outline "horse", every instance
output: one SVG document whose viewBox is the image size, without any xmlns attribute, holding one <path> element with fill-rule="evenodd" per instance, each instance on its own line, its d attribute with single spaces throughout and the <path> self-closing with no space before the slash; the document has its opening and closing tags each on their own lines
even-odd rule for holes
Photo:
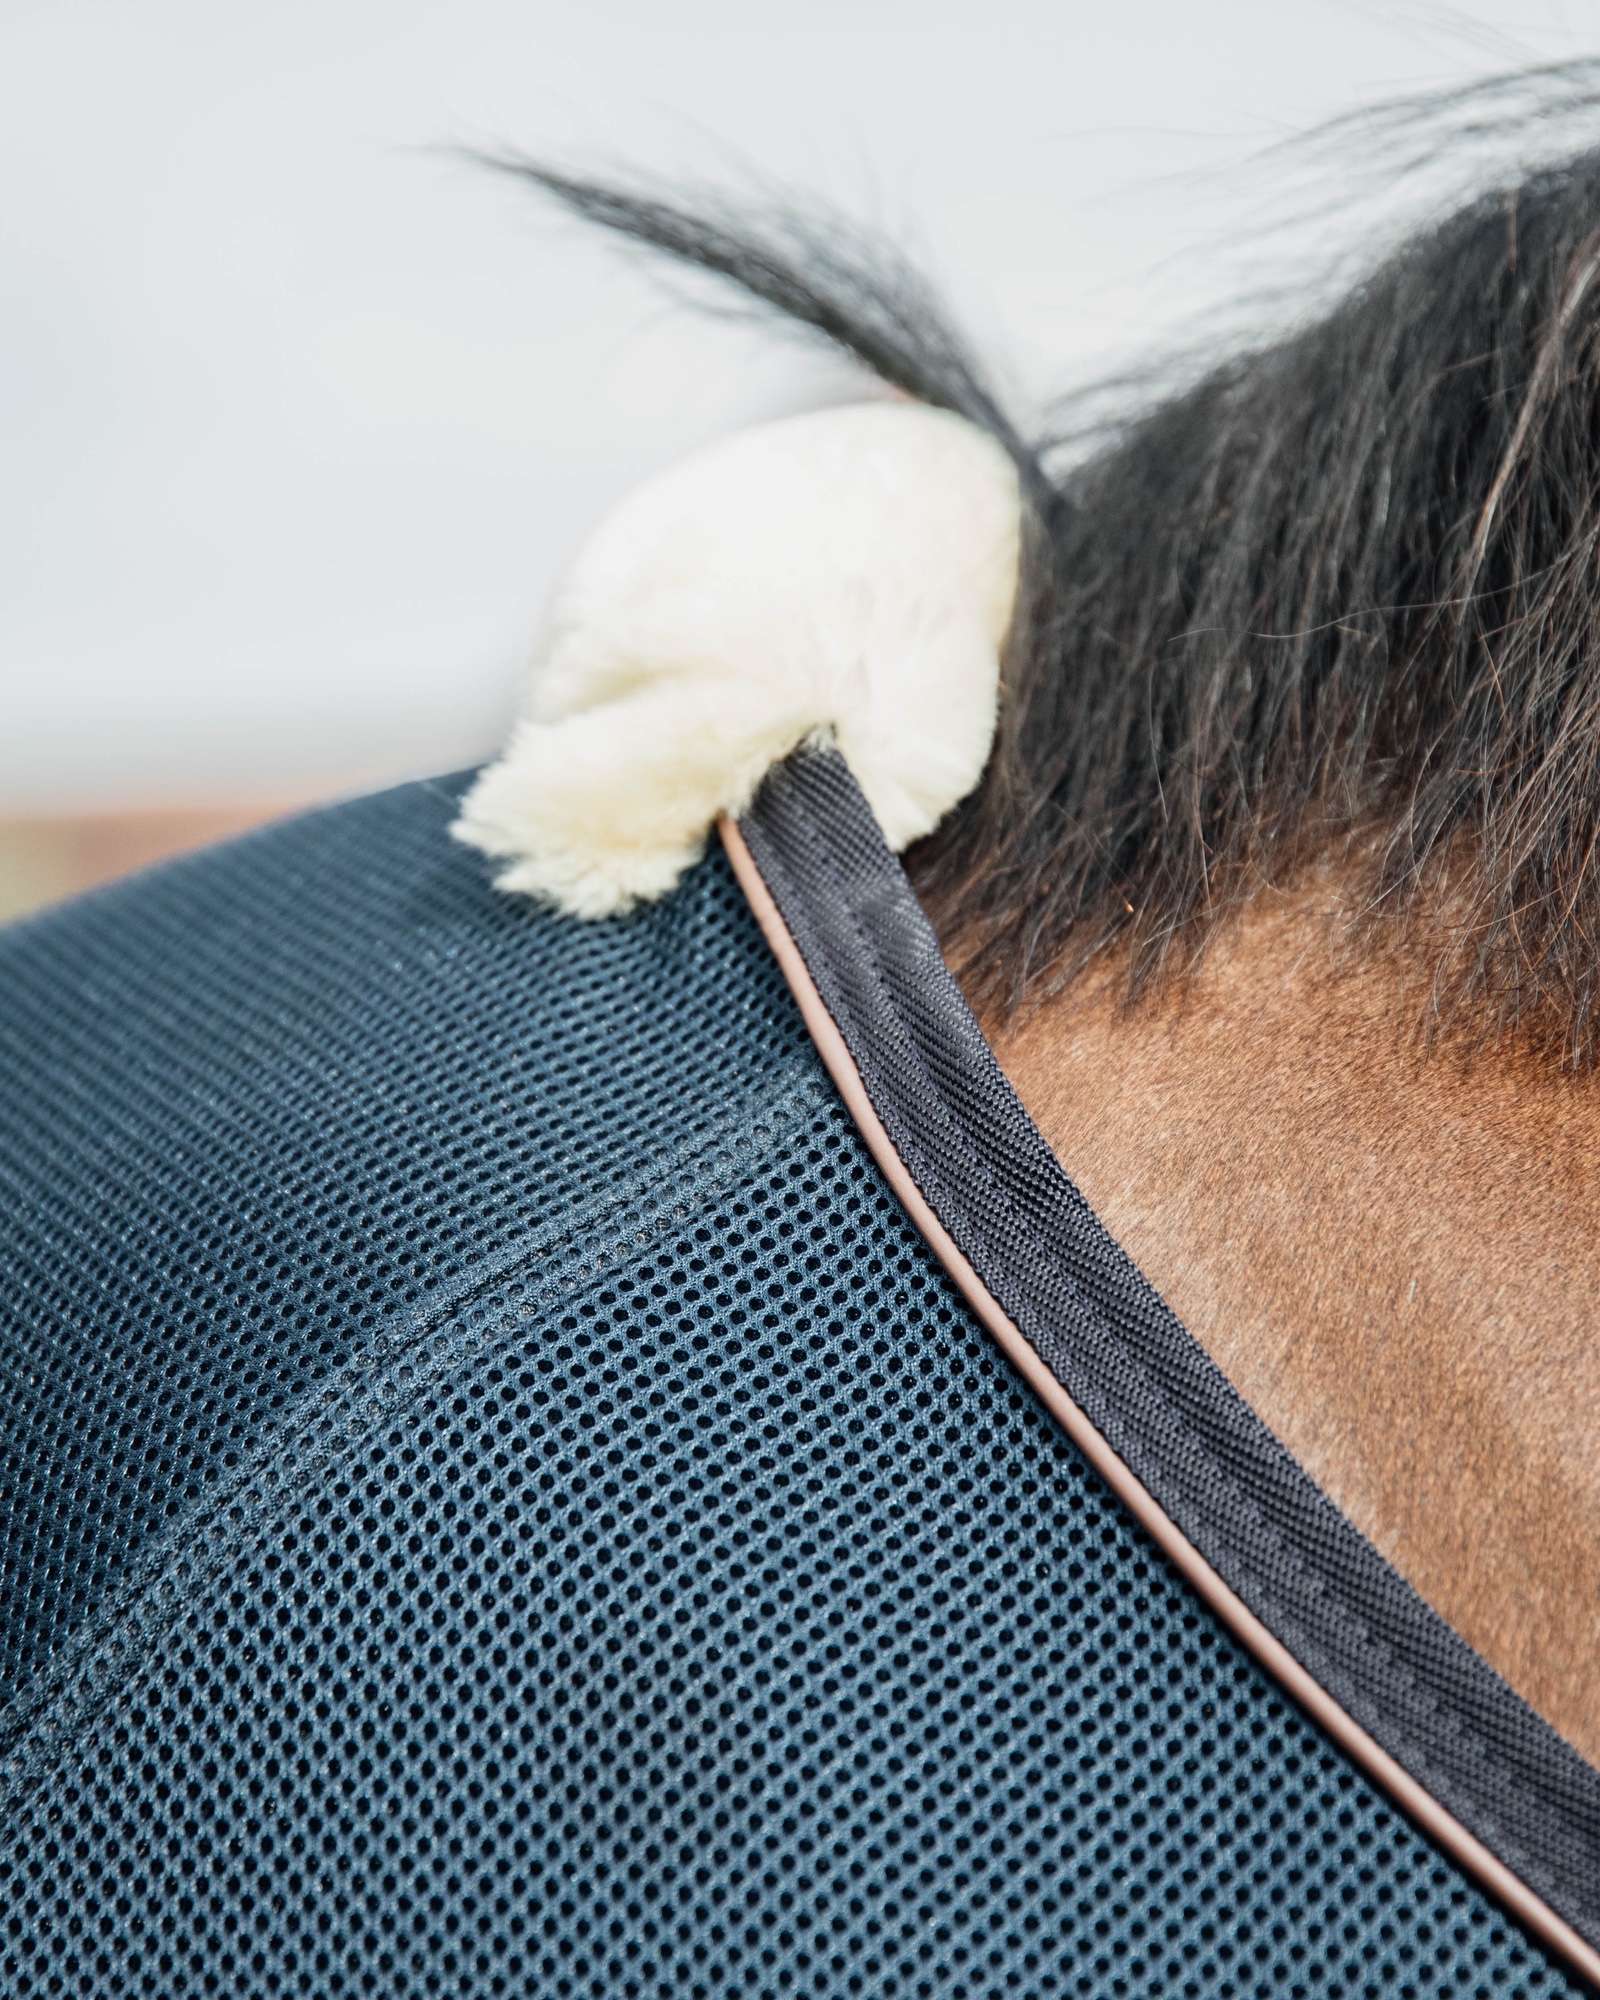
<svg viewBox="0 0 1600 2000">
<path fill-rule="evenodd" d="M 1593 1668 L 1600 1487 L 1594 1463 L 1600 883 L 1600 153 L 1495 188 L 1402 244 L 1329 312 L 1219 363 L 1071 451 L 1015 422 L 927 282 L 883 246 L 805 207 L 771 213 L 495 159 L 590 221 L 710 272 L 866 365 L 885 399 L 753 431 L 633 498 L 589 546 L 555 615 L 539 701 L 497 765 L 348 802 L 153 872 L 0 934 L 0 1580 L 0 1979 L 26 1991 L 1104 1994 L 1576 1990 L 1600 1977 L 1600 1684 Z M 891 637 L 886 703 L 853 731 L 870 632 Z M 784 668 L 822 634 L 824 708 L 796 708 Z M 739 704 L 737 785 L 708 790 L 722 703 Z M 910 738 L 932 740 L 942 790 L 898 781 Z M 641 696 L 627 741 L 583 696 Z M 659 764 L 701 817 L 663 819 Z M 662 837 L 617 862 L 629 815 Z"/>
<path fill-rule="evenodd" d="M 895 390 L 978 423 L 1014 456 L 1029 505 L 1026 581 L 1004 666 L 998 741 L 980 788 L 907 856 L 908 873 L 1003 1067 L 1074 1182 L 1252 1406 L 1418 1591 L 1587 1756 L 1600 1759 L 1600 1353 L 1594 1304 L 1600 1271 L 1600 1085 L 1594 1066 L 1600 933 L 1600 154 L 1586 154 L 1491 190 L 1402 244 L 1316 322 L 1219 363 L 1059 472 L 1011 419 L 924 280 L 882 248 L 796 215 L 770 220 L 573 177 L 509 155 L 496 160 L 590 220 L 714 273 L 855 357 Z"/>
</svg>

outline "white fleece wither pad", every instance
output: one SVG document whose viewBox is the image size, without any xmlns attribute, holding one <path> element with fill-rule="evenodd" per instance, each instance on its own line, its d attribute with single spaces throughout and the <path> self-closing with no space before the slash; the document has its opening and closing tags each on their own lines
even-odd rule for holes
<svg viewBox="0 0 1600 2000">
<path fill-rule="evenodd" d="M 851 406 L 784 420 L 722 441 L 640 488 L 601 525 L 562 586 L 534 668 L 524 713 L 505 752 L 472 786 L 454 830 L 461 839 L 506 862 L 498 886 L 534 894 L 580 916 L 606 916 L 667 893 L 701 854 L 718 813 L 743 811 L 769 768 L 803 740 L 829 728 L 896 851 L 928 831 L 979 782 L 994 733 L 1001 651 L 1017 590 L 1021 513 L 1017 471 L 1002 447 L 965 420 L 910 403 Z"/>
</svg>

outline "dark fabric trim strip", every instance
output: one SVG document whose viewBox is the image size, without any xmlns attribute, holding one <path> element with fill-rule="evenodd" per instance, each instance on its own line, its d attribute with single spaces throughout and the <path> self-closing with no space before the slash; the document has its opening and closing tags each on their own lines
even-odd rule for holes
<svg viewBox="0 0 1600 2000">
<path fill-rule="evenodd" d="M 739 828 L 899 1157 L 939 1222 L 1069 1396 L 1181 1532 L 1323 1690 L 1449 1813 L 1583 1938 L 1600 1949 L 1600 1776 L 1424 1602 L 1326 1497 L 1242 1399 L 1096 1219 L 1018 1101 L 942 959 L 936 939 L 846 766 L 835 752 L 805 747 L 770 775 Z"/>
</svg>

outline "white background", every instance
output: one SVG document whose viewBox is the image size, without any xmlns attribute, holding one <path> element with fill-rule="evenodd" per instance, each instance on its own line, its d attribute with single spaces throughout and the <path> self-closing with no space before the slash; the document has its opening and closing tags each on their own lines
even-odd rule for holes
<svg viewBox="0 0 1600 2000">
<path fill-rule="evenodd" d="M 581 165 L 617 163 L 736 185 L 758 175 L 812 189 L 912 245 L 948 289 L 1024 415 L 1056 390 L 1163 346 L 1204 310 L 1299 256 L 1313 269 L 1359 236 L 1358 217 L 1284 228 L 1283 184 L 1337 194 L 1363 172 L 1360 129 L 1309 161 L 1269 149 L 1334 112 L 1528 62 L 1600 51 L 1600 4 L 1425 7 L 1311 0 L 965 0 L 814 0 L 779 10 L 743 0 L 280 0 L 254 8 L 215 0 L 0 0 L 0 812 L 304 796 L 473 761 L 496 742 L 554 575 L 597 513 L 650 469 L 728 427 L 859 390 L 845 370 L 771 334 L 701 316 L 527 196 L 445 154 L 448 142 L 508 142 Z M 1469 185 L 1482 162 L 1445 160 L 1443 181 Z"/>
</svg>

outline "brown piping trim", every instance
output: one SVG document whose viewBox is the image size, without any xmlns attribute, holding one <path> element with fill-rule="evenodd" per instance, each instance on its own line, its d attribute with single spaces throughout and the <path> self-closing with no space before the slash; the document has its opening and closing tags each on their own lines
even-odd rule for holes
<svg viewBox="0 0 1600 2000">
<path fill-rule="evenodd" d="M 1446 1853 L 1496 1897 L 1526 1929 L 1600 1987 L 1600 1952 L 1586 1942 L 1445 1809 L 1333 1700 L 1195 1549 L 1062 1388 L 1025 1336 L 999 1305 L 922 1196 L 872 1105 L 861 1077 L 736 823 L 724 814 L 717 824 L 730 863 L 801 1010 L 809 1033 L 853 1120 L 908 1215 L 1008 1358 L 1090 1464 L 1220 1620 L 1341 1749 Z"/>
</svg>

